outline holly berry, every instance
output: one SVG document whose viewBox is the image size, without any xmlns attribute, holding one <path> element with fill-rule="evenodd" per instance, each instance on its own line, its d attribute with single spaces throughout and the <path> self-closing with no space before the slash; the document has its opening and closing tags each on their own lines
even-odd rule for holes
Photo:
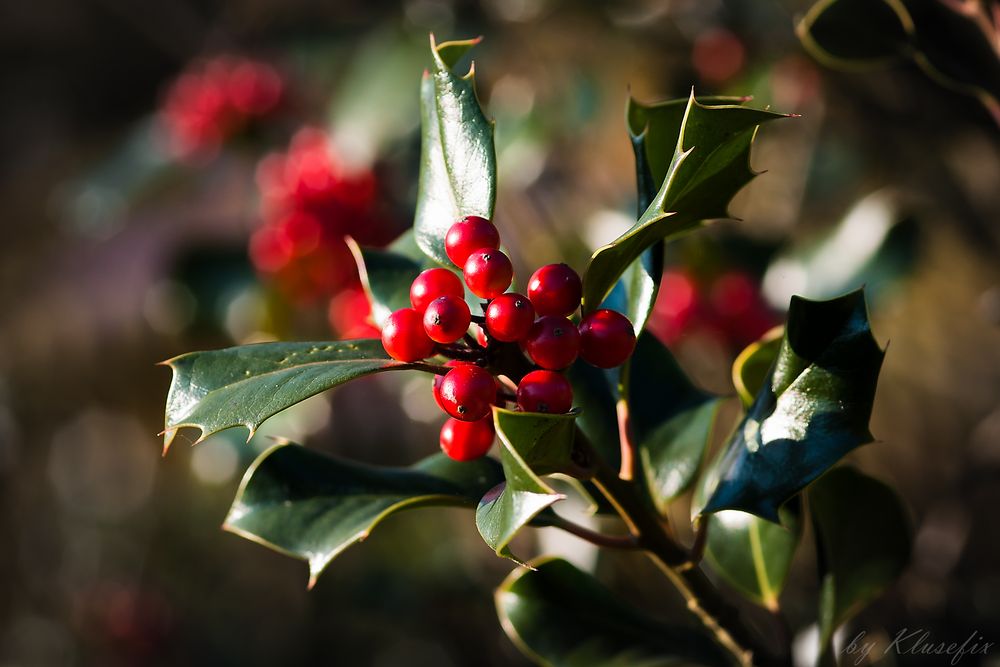
<svg viewBox="0 0 1000 667">
<path fill-rule="evenodd" d="M 501 251 L 490 248 L 480 248 L 469 255 L 464 265 L 464 275 L 466 284 L 475 295 L 485 299 L 491 299 L 504 293 L 511 284 L 513 276 L 513 269 L 509 258 Z"/>
<path fill-rule="evenodd" d="M 468 305 L 462 298 L 448 295 L 437 298 L 428 305 L 423 315 L 423 326 L 428 336 L 435 342 L 445 344 L 452 343 L 456 341 L 466 333 L 471 322 L 471 314 Z"/>
<path fill-rule="evenodd" d="M 456 461 L 470 461 L 481 457 L 487 453 L 494 441 L 495 431 L 492 415 L 488 415 L 477 421 L 463 421 L 456 419 L 448 419 L 442 427 L 440 434 L 440 445 L 445 454 Z"/>
<path fill-rule="evenodd" d="M 448 412 L 440 393 L 440 388 L 445 376 L 435 374 L 433 381 L 432 390 L 435 401 L 442 410 Z M 450 360 L 443 365 L 451 368 L 463 365 L 475 365 L 471 362 L 462 360 Z"/>
<path fill-rule="evenodd" d="M 580 340 L 580 356 L 589 363 L 600 368 L 611 368 L 621 365 L 632 353 L 636 344 L 636 338 L 632 324 L 628 318 L 616 311 L 608 309 L 599 309 L 583 317 L 579 326 Z"/>
<path fill-rule="evenodd" d="M 519 384 L 516 395 L 518 407 L 523 411 L 559 414 L 568 412 L 572 408 L 573 395 L 570 383 L 562 374 L 547 370 L 536 370 L 525 375 Z"/>
<path fill-rule="evenodd" d="M 452 296 L 460 299 L 464 298 L 464 289 L 460 278 L 452 272 L 443 268 L 433 268 L 424 271 L 413 280 L 410 289 L 410 301 L 414 309 L 423 313 L 429 304 L 436 299 L 443 296 Z"/>
<path fill-rule="evenodd" d="M 449 229 L 445 237 L 445 244 L 446 254 L 456 266 L 463 267 L 469 256 L 475 251 L 483 248 L 498 249 L 500 244 L 499 232 L 490 221 L 478 216 L 467 216 L 462 220 L 453 224 Z"/>
<path fill-rule="evenodd" d="M 582 294 L 582 282 L 579 276 L 572 268 L 565 264 L 550 264 L 537 269 L 529 279 L 527 293 L 538 315 L 569 316 L 580 306 Z"/>
<path fill-rule="evenodd" d="M 434 343 L 427 335 L 424 329 L 423 320 L 420 313 L 413 309 L 406 308 L 395 311 L 391 314 L 384 325 L 382 331 L 382 343 L 386 351 L 392 358 L 405 362 L 411 362 L 426 358 L 432 355 L 434 347 Z"/>
<path fill-rule="evenodd" d="M 497 388 L 493 376 L 485 370 L 477 366 L 471 364 L 456 366 L 444 376 L 439 389 L 440 403 L 446 412 L 454 418 L 464 421 L 475 421 L 481 419 L 489 413 L 491 404 L 495 401 Z"/>
<path fill-rule="evenodd" d="M 577 358 L 580 347 L 580 334 L 575 325 L 565 317 L 553 316 L 546 316 L 537 320 L 530 330 L 524 342 L 524 349 L 535 364 L 545 369 L 558 370 L 568 367 Z"/>
<path fill-rule="evenodd" d="M 527 297 L 514 293 L 505 293 L 493 299 L 487 308 L 485 315 L 485 323 L 490 335 L 500 341 L 507 342 L 522 340 L 527 335 L 533 324 L 535 315 L 533 306 Z"/>
</svg>

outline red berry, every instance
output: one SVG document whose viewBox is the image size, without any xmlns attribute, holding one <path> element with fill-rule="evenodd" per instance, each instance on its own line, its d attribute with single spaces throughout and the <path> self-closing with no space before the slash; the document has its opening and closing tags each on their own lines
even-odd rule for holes
<svg viewBox="0 0 1000 667">
<path fill-rule="evenodd" d="M 463 299 L 465 292 L 460 278 L 452 272 L 443 268 L 433 268 L 424 271 L 413 280 L 410 289 L 410 301 L 414 309 L 423 313 L 429 304 L 436 299 L 443 296 L 452 296 Z"/>
<path fill-rule="evenodd" d="M 509 258 L 499 250 L 487 248 L 481 248 L 470 254 L 464 266 L 464 275 L 466 284 L 475 295 L 485 299 L 491 299 L 504 293 L 511 283 L 513 276 L 513 269 Z"/>
<path fill-rule="evenodd" d="M 445 344 L 452 343 L 456 341 L 466 333 L 471 322 L 471 315 L 470 310 L 464 299 L 453 296 L 442 296 L 431 302 L 426 308 L 423 318 L 423 326 L 428 336 L 435 342 Z"/>
<path fill-rule="evenodd" d="M 546 370 L 536 370 L 525 375 L 519 384 L 517 391 L 517 404 L 521 411 L 560 414 L 568 412 L 572 408 L 573 395 L 570 383 L 562 374 Z"/>
<path fill-rule="evenodd" d="M 456 266 L 463 267 L 469 256 L 475 251 L 483 248 L 498 249 L 500 242 L 499 232 L 491 222 L 479 216 L 468 216 L 462 220 L 453 224 L 449 229 L 445 238 L 445 247 L 447 255 Z"/>
<path fill-rule="evenodd" d="M 406 308 L 395 311 L 391 314 L 385 323 L 382 330 L 382 343 L 386 351 L 391 357 L 400 361 L 411 362 L 426 358 L 433 354 L 434 343 L 427 335 L 424 329 L 421 315 L 415 309 Z"/>
<path fill-rule="evenodd" d="M 578 356 L 580 345 L 580 334 L 575 325 L 566 318 L 557 316 L 545 316 L 536 321 L 529 332 L 524 344 L 524 349 L 537 366 L 551 370 L 558 370 L 568 367 Z"/>
<path fill-rule="evenodd" d="M 454 460 L 463 461 L 473 460 L 482 457 L 488 452 L 494 441 L 495 432 L 492 414 L 476 421 L 462 421 L 455 419 L 448 419 L 442 427 L 440 434 L 440 445 L 445 454 Z"/>
<path fill-rule="evenodd" d="M 580 356 L 589 363 L 600 368 L 611 368 L 621 365 L 632 353 L 636 344 L 636 338 L 632 324 L 628 318 L 617 311 L 606 309 L 599 309 L 585 316 L 579 325 L 580 339 Z"/>
<path fill-rule="evenodd" d="M 442 410 L 447 412 L 447 408 L 446 408 L 440 393 L 440 388 L 445 376 L 443 375 L 434 375 L 432 391 L 435 401 Z M 443 365 L 446 367 L 451 367 L 451 368 L 462 365 L 474 365 L 472 362 L 460 360 L 450 360 Z"/>
<path fill-rule="evenodd" d="M 528 283 L 527 294 L 533 305 L 538 315 L 548 315 L 567 316 L 573 313 L 580 305 L 582 294 L 582 283 L 580 277 L 572 268 L 565 264 L 550 264 L 540 268 L 533 273 Z"/>
<path fill-rule="evenodd" d="M 440 402 L 445 411 L 454 418 L 464 421 L 476 421 L 490 413 L 490 406 L 496 400 L 497 387 L 493 376 L 485 370 L 477 366 L 470 364 L 457 366 L 447 373 L 441 382 L 439 390 Z"/>
<path fill-rule="evenodd" d="M 531 303 L 526 297 L 516 293 L 505 293 L 493 299 L 487 308 L 485 315 L 485 323 L 490 335 L 500 341 L 511 342 L 523 339 L 528 333 L 534 322 L 534 309 Z"/>
</svg>

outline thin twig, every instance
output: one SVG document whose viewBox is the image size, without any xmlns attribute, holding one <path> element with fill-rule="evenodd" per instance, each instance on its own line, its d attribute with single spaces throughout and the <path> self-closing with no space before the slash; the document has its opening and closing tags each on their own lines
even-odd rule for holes
<svg viewBox="0 0 1000 667">
<path fill-rule="evenodd" d="M 641 547 L 634 535 L 610 535 L 594 531 L 556 515 L 555 519 L 550 519 L 550 526 L 561 529 L 597 546 L 618 549 L 637 549 Z"/>
</svg>

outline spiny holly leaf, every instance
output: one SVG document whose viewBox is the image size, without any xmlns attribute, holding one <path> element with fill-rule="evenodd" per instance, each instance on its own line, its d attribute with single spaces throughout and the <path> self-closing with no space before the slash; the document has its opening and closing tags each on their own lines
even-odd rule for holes
<svg viewBox="0 0 1000 667">
<path fill-rule="evenodd" d="M 762 388 L 729 443 L 704 476 L 707 501 L 703 513 L 735 508 L 777 522 L 779 506 L 856 447 L 872 440 L 868 425 L 879 371 L 884 354 L 871 334 L 863 293 L 857 291 L 829 301 L 811 301 L 793 296 L 784 337 L 776 360 Z"/>
<path fill-rule="evenodd" d="M 291 556 L 308 561 L 310 570 L 310 588 L 330 561 L 351 545 L 366 538 L 374 527 L 390 514 L 409 508 L 434 505 L 474 507 L 481 495 L 503 478 L 500 467 L 495 460 L 485 458 L 470 462 L 456 462 L 442 454 L 435 454 L 408 468 L 379 468 L 336 459 L 293 444 L 284 443 L 267 450 L 248 468 L 224 524 L 226 530 Z"/>
<path fill-rule="evenodd" d="M 718 406 L 720 401 L 693 386 L 667 348 L 647 331 L 639 337 L 629 368 L 627 390 L 630 420 L 648 490 L 658 509 L 664 513 L 669 502 L 686 489 L 693 480 L 702 461 Z"/>
<path fill-rule="evenodd" d="M 556 492 L 539 476 L 573 469 L 572 453 L 575 428 L 575 414 L 557 415 L 515 412 L 494 407 L 494 420 L 501 445 L 501 463 L 503 467 L 505 483 L 497 486 L 483 497 L 476 512 L 476 525 L 485 542 L 500 556 L 517 561 L 508 548 L 509 543 L 521 528 L 527 525 L 539 513 L 566 497 Z"/>
<path fill-rule="evenodd" d="M 746 598 L 774 612 L 779 608 L 778 598 L 783 588 L 801 534 L 800 503 L 796 496 L 780 510 L 782 525 L 778 525 L 747 513 L 733 510 L 722 511 L 702 518 L 709 522 L 705 555 L 713 570 Z"/>
<path fill-rule="evenodd" d="M 372 307 L 372 318 L 377 327 L 381 328 L 393 311 L 410 307 L 409 290 L 411 284 L 422 270 L 420 263 L 409 257 L 394 251 L 360 247 L 352 240 L 348 238 L 348 243 L 357 264 L 362 285 Z"/>
<path fill-rule="evenodd" d="M 601 304 L 628 267 L 654 244 L 693 230 L 705 220 L 728 217 L 727 207 L 733 196 L 755 176 L 749 165 L 751 147 L 757 126 L 764 122 L 787 116 L 762 110 L 749 109 L 738 105 L 704 105 L 696 101 L 693 92 L 686 104 L 674 145 L 669 153 L 672 157 L 658 192 L 637 223 L 619 238 L 595 252 L 584 279 L 584 309 L 591 312 Z M 656 173 L 657 167 L 653 164 L 650 173 Z"/>
<path fill-rule="evenodd" d="M 783 327 L 776 327 L 764 335 L 761 339 L 751 344 L 741 352 L 733 363 L 732 372 L 732 378 L 734 386 L 745 408 L 749 408 L 758 392 L 766 380 L 769 372 L 781 348 Z"/>
<path fill-rule="evenodd" d="M 493 123 L 485 118 L 476 94 L 473 68 L 464 76 L 456 75 L 451 69 L 465 53 L 478 43 L 479 39 L 436 44 L 431 36 L 433 63 L 421 82 L 421 112 L 422 134 L 421 163 L 414 228 L 418 245 L 429 257 L 446 266 L 451 266 L 444 247 L 444 237 L 450 225 L 469 214 L 492 219 L 495 201 L 496 167 Z"/>
<path fill-rule="evenodd" d="M 910 48 L 909 32 L 913 23 L 900 0 L 822 0 L 810 8 L 797 27 L 796 31 L 804 46 L 818 59 L 825 63 L 839 66 L 856 67 L 889 62 L 906 56 Z"/>
<path fill-rule="evenodd" d="M 698 629 L 664 624 L 619 599 L 594 578 L 561 559 L 540 559 L 532 562 L 529 569 L 518 569 L 511 573 L 495 593 L 496 608 L 504 631 L 521 651 L 536 664 L 556 667 L 663 667 L 675 665 L 728 665 L 727 657 L 721 648 Z"/>
<path fill-rule="evenodd" d="M 809 507 L 816 536 L 821 575 L 820 609 L 821 647 L 827 647 L 837 628 L 856 614 L 878 596 L 902 573 L 909 559 L 911 536 L 908 516 L 895 492 L 885 484 L 864 474 L 849 466 L 842 466 L 829 471 L 808 488 Z"/>
<path fill-rule="evenodd" d="M 329 342 L 286 342 L 254 344 L 211 351 L 187 353 L 162 363 L 174 371 L 165 409 L 164 450 L 168 448 L 180 427 L 193 427 L 201 430 L 200 441 L 219 430 L 243 425 L 253 434 L 262 422 L 277 413 L 316 394 L 359 377 L 384 371 L 413 369 L 414 365 L 395 361 L 388 356 L 379 340 L 365 339 Z"/>
</svg>

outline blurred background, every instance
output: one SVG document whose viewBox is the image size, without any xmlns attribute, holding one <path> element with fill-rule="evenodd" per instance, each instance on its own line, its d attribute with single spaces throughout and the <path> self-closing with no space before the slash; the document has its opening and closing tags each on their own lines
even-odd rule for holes
<svg viewBox="0 0 1000 667">
<path fill-rule="evenodd" d="M 440 40 L 484 35 L 474 54 L 480 96 L 496 124 L 500 187 L 496 216 L 522 282 L 537 265 L 564 259 L 582 272 L 591 250 L 615 237 L 635 220 L 635 176 L 623 115 L 628 92 L 644 101 L 698 94 L 754 95 L 754 104 L 802 115 L 761 130 L 753 166 L 766 172 L 740 194 L 733 211 L 743 222 L 720 222 L 672 247 L 652 327 L 702 386 L 730 394 L 729 366 L 742 347 L 781 320 L 791 293 L 824 298 L 867 284 L 876 336 L 889 346 L 871 426 L 879 440 L 849 458 L 899 489 L 913 517 L 916 550 L 905 577 L 853 625 L 884 638 L 903 628 L 927 628 L 936 639 L 961 642 L 974 631 L 1000 642 L 1000 303 L 1000 141 L 996 119 L 980 101 L 940 85 L 912 63 L 845 73 L 827 68 L 804 51 L 793 28 L 810 3 L 797 0 L 576 3 L 565 0 L 253 1 L 132 3 L 121 0 L 3 0 L 0 29 L 0 510 L 0 665 L 524 665 L 493 613 L 492 590 L 512 567 L 482 544 L 469 513 L 425 509 L 388 520 L 366 543 L 347 550 L 308 593 L 306 566 L 219 530 L 243 471 L 276 434 L 355 460 L 402 466 L 435 451 L 440 420 L 425 378 L 377 376 L 316 398 L 273 418 L 249 444 L 234 429 L 193 448 L 184 433 L 164 459 L 158 436 L 170 371 L 153 363 L 187 351 L 255 341 L 373 336 L 344 233 L 372 246 L 388 243 L 411 224 L 419 155 L 417 92 L 431 30 Z M 520 537 L 520 553 L 563 552 L 649 610 L 669 615 L 679 601 L 639 555 L 595 556 L 585 544 L 546 530 Z M 784 598 L 795 633 L 808 633 L 816 602 L 815 566 L 807 537 Z M 899 664 L 939 664 L 899 655 Z"/>
</svg>

